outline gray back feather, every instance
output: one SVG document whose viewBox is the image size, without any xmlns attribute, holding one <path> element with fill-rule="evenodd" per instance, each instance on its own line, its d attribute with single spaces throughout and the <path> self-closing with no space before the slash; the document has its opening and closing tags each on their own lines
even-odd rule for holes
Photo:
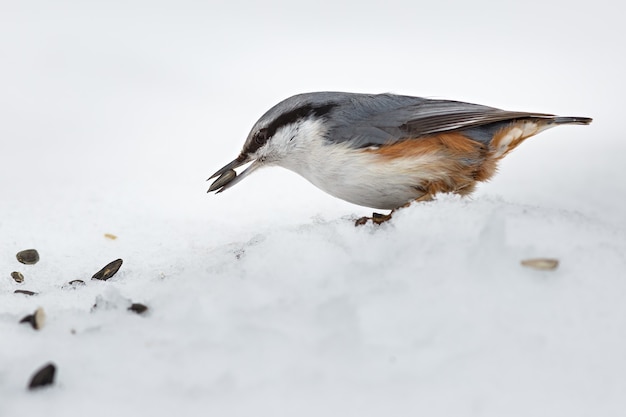
<svg viewBox="0 0 626 417">
<path fill-rule="evenodd" d="M 522 118 L 553 118 L 553 115 L 537 113 L 513 112 L 485 106 L 457 101 L 439 100 L 389 94 L 374 95 L 334 92 L 319 92 L 302 94 L 288 98 L 271 109 L 260 119 L 255 128 L 262 127 L 286 112 L 306 105 L 319 106 L 329 106 L 330 110 L 325 116 L 329 125 L 327 140 L 334 142 L 346 142 L 356 148 L 389 144 L 408 139 L 415 139 L 434 134 L 461 130 L 475 140 L 486 143 L 490 140 L 495 132 L 509 121 Z"/>
</svg>

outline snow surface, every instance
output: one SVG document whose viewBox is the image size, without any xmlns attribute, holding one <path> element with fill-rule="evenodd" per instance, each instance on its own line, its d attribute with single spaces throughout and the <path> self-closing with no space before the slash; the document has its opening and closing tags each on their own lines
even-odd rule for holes
<svg viewBox="0 0 626 417">
<path fill-rule="evenodd" d="M 205 416 L 623 416 L 626 409 L 626 189 L 623 170 L 626 147 L 622 133 L 625 60 L 621 45 L 626 33 L 611 2 L 450 3 L 424 6 L 416 2 L 354 3 L 235 2 L 5 2 L 0 5 L 0 367 L 0 416 Z M 254 121 L 274 103 L 294 93 L 317 90 L 382 91 L 465 100 L 508 109 L 594 117 L 593 125 L 556 128 L 526 142 L 502 163 L 499 175 L 467 200 L 449 196 L 400 211 L 389 225 L 354 228 L 352 219 L 372 212 L 328 196 L 294 174 L 278 168 L 263 170 L 220 196 L 206 195 L 206 177 L 235 157 Z M 55 385 L 33 392 L 26 389 L 31 373 L 51 360 L 59 367 Z M 536 271 L 519 266 L 522 259 L 548 256 L 561 260 L 557 271 Z M 119 257 L 125 261 L 117 276 L 106 282 L 89 280 L 102 266 Z M 47 323 L 39 332 L 17 321 L 40 306 L 46 311 Z M 38 248 L 42 261 L 28 266 L 17 263 L 16 252 Z M 126 310 L 132 301 L 146 304 L 150 310 L 143 316 Z M 9 275 L 14 269 L 26 275 L 24 284 L 16 284 Z M 16 288 L 37 291 L 35 296 L 12 294 Z M 84 287 L 67 287 L 74 278 L 87 281 Z"/>
</svg>

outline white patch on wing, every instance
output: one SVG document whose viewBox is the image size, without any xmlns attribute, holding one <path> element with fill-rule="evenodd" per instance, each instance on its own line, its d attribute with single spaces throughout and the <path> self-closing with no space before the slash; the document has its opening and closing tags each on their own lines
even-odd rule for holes
<svg viewBox="0 0 626 417">
<path fill-rule="evenodd" d="M 507 151 L 510 144 L 514 141 L 519 139 L 523 134 L 523 129 L 517 127 L 512 128 L 502 137 L 498 143 L 498 147 L 494 155 L 495 158 L 502 156 Z"/>
<path fill-rule="evenodd" d="M 538 124 L 535 122 L 529 121 L 527 121 L 523 123 L 522 128 L 523 131 L 522 136 L 525 138 L 532 136 L 540 132 L 538 128 Z"/>
<path fill-rule="evenodd" d="M 504 136 L 499 140 L 497 151 L 493 154 L 496 158 L 501 156 L 507 152 L 511 143 L 520 139 L 524 139 L 537 134 L 544 130 L 548 129 L 554 125 L 543 123 L 541 127 L 535 121 L 525 121 L 519 123 L 514 127 Z"/>
</svg>

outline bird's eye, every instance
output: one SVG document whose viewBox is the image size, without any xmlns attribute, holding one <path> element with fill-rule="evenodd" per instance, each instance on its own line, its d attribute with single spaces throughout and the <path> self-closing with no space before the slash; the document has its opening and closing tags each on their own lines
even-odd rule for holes
<svg viewBox="0 0 626 417">
<path fill-rule="evenodd" d="M 260 146 L 266 143 L 268 138 L 268 133 L 266 128 L 259 130 L 254 137 L 255 143 Z"/>
</svg>

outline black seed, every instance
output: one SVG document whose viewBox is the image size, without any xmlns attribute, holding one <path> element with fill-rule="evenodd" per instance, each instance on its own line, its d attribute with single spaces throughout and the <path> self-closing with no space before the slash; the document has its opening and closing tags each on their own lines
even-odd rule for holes
<svg viewBox="0 0 626 417">
<path fill-rule="evenodd" d="M 16 255 L 17 260 L 21 263 L 29 265 L 32 264 L 36 264 L 40 259 L 38 252 L 34 249 L 29 249 L 18 252 Z"/>
<path fill-rule="evenodd" d="M 24 281 L 24 277 L 22 273 L 21 272 L 13 271 L 15 272 L 11 272 L 11 276 L 17 283 L 21 283 Z"/>
<path fill-rule="evenodd" d="M 30 323 L 34 329 L 35 327 L 35 322 L 34 315 L 31 314 L 24 317 L 19 321 L 20 325 L 22 323 Z"/>
<path fill-rule="evenodd" d="M 63 288 L 66 289 L 77 289 L 77 288 L 85 286 L 86 284 L 83 280 L 77 279 L 78 280 L 73 280 L 68 282 L 68 283 L 63 285 Z"/>
<path fill-rule="evenodd" d="M 30 390 L 41 387 L 53 384 L 56 371 L 56 367 L 53 363 L 49 363 L 37 371 L 31 378 L 28 388 Z"/>
<path fill-rule="evenodd" d="M 23 290 L 19 289 L 14 291 L 15 294 L 22 294 L 32 296 L 32 295 L 36 295 L 38 293 L 31 291 L 27 290 Z"/>
<path fill-rule="evenodd" d="M 32 315 L 28 315 L 22 318 L 19 323 L 30 323 L 34 330 L 38 330 L 42 328 L 44 324 L 45 320 L 45 314 L 42 308 L 38 308 Z"/>
<path fill-rule="evenodd" d="M 105 280 L 105 281 L 115 275 L 123 263 L 123 259 L 118 259 L 108 264 L 103 268 L 92 276 L 92 279 Z"/>
<path fill-rule="evenodd" d="M 134 303 L 127 309 L 134 312 L 138 314 L 141 314 L 147 311 L 148 309 L 148 307 L 142 304 L 138 303 Z"/>
</svg>

